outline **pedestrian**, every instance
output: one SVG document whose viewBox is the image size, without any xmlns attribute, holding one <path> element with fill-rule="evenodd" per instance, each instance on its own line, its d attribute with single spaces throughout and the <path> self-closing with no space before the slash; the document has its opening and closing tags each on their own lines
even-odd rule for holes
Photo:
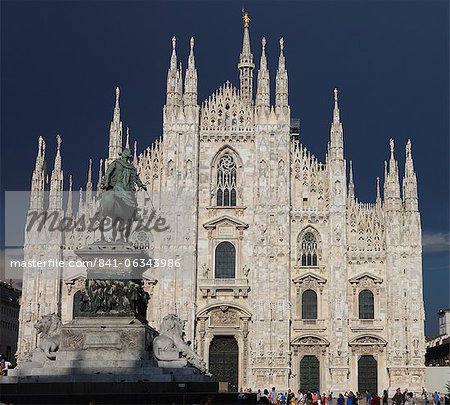
<svg viewBox="0 0 450 405">
<path fill-rule="evenodd" d="M 384 405 L 388 405 L 388 391 L 386 390 L 383 391 L 382 404 Z"/>
<path fill-rule="evenodd" d="M 269 395 L 269 391 L 266 389 L 264 389 L 263 394 L 262 393 L 258 403 L 264 405 L 270 405 Z"/>
<path fill-rule="evenodd" d="M 272 405 L 276 405 L 278 400 L 278 396 L 276 391 L 274 386 L 273 388 L 272 386 L 272 390 L 269 398 L 270 402 Z"/>
<path fill-rule="evenodd" d="M 347 405 L 355 405 L 356 403 L 355 398 L 356 398 L 353 392 L 351 391 L 349 391 L 347 395 Z"/>
<path fill-rule="evenodd" d="M 287 404 L 290 405 L 292 401 L 292 398 L 294 398 L 294 404 L 295 402 L 295 394 L 290 390 L 292 389 L 288 389 L 287 398 Z"/>
<path fill-rule="evenodd" d="M 12 364 L 7 360 L 9 359 L 3 359 L 2 362 L 3 375 L 7 376 L 8 374 L 8 370 L 11 368 Z"/>
<path fill-rule="evenodd" d="M 345 399 L 342 393 L 340 393 L 337 399 L 337 405 L 344 405 Z"/>
<path fill-rule="evenodd" d="M 412 392 L 408 392 L 405 397 L 406 397 L 405 399 L 405 403 L 408 405 L 415 405 L 415 400 L 414 402 L 413 394 Z"/>
<path fill-rule="evenodd" d="M 403 399 L 402 404 L 404 404 L 408 401 L 407 400 L 408 389 L 405 389 L 402 395 L 403 395 Z"/>
<path fill-rule="evenodd" d="M 435 405 L 439 405 L 440 401 L 439 399 L 439 395 L 436 391 L 433 396 L 433 398 Z"/>
<path fill-rule="evenodd" d="M 369 390 L 366 390 L 366 405 L 370 405 L 371 404 L 371 400 L 372 396 Z"/>
<path fill-rule="evenodd" d="M 318 396 L 317 392 L 314 392 L 313 397 L 313 405 L 318 405 Z"/>
<path fill-rule="evenodd" d="M 403 396 L 401 392 L 400 388 L 397 388 L 396 392 L 392 399 L 395 405 L 402 405 L 403 401 Z"/>
<path fill-rule="evenodd" d="M 377 393 L 373 392 L 375 393 L 372 393 L 371 401 L 371 405 L 380 405 L 380 398 L 377 394 Z"/>
</svg>

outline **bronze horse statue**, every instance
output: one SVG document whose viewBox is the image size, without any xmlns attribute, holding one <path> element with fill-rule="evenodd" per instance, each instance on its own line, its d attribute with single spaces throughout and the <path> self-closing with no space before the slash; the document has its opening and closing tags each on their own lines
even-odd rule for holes
<svg viewBox="0 0 450 405">
<path fill-rule="evenodd" d="M 113 242 L 116 241 L 118 231 L 120 235 L 119 240 L 121 241 L 128 242 L 133 220 L 138 220 L 135 186 L 141 189 L 147 190 L 146 186 L 140 180 L 136 170 L 131 161 L 131 153 L 129 149 L 124 149 L 119 158 L 110 163 L 100 186 L 103 190 L 99 207 L 95 215 L 99 221 L 99 228 L 101 235 L 101 241 L 105 240 L 104 232 L 107 219 L 111 220 Z"/>
</svg>

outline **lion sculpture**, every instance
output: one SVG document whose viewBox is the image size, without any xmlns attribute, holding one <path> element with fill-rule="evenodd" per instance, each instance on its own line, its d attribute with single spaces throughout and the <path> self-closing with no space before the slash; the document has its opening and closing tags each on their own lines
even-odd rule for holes
<svg viewBox="0 0 450 405">
<path fill-rule="evenodd" d="M 155 357 L 158 361 L 158 366 L 163 367 L 173 367 L 175 368 L 186 367 L 188 364 L 198 369 L 203 374 L 210 375 L 203 360 L 196 354 L 184 340 L 184 334 L 183 332 L 185 321 L 180 320 L 176 314 L 169 314 L 163 318 L 160 329 L 160 333 L 153 341 L 153 350 Z"/>
<path fill-rule="evenodd" d="M 40 340 L 39 347 L 45 354 L 48 359 L 54 360 L 56 357 L 55 352 L 58 350 L 60 342 L 60 336 L 61 322 L 59 318 L 56 314 L 52 314 L 43 316 L 40 320 L 36 322 L 34 326 L 40 336 Z"/>
</svg>

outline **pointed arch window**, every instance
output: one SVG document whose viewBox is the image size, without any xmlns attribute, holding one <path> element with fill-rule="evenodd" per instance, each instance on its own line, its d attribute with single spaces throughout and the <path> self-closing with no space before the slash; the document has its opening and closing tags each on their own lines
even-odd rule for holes
<svg viewBox="0 0 450 405">
<path fill-rule="evenodd" d="M 230 154 L 226 154 L 219 159 L 217 170 L 217 191 L 216 196 L 217 200 L 217 206 L 236 206 L 237 190 L 237 166 L 234 158 Z"/>
<path fill-rule="evenodd" d="M 359 294 L 359 319 L 374 319 L 374 296 L 372 291 L 365 289 L 367 290 L 362 290 Z"/>
<path fill-rule="evenodd" d="M 317 241 L 316 237 L 313 232 L 309 231 L 303 235 L 301 240 L 300 249 L 300 254 L 301 266 L 317 266 L 318 248 Z"/>
<path fill-rule="evenodd" d="M 222 242 L 217 245 L 215 252 L 215 278 L 235 278 L 236 266 L 236 250 L 233 244 L 229 242 Z"/>
<path fill-rule="evenodd" d="M 305 291 L 304 291 L 302 295 L 302 319 L 311 320 L 317 319 L 317 295 L 315 291 L 310 289 Z"/>
</svg>

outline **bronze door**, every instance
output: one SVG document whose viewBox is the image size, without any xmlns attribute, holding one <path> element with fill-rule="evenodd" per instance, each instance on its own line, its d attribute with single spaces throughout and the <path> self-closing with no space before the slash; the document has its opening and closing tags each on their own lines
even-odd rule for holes
<svg viewBox="0 0 450 405">
<path fill-rule="evenodd" d="M 213 381 L 224 382 L 228 382 L 228 388 L 230 392 L 238 392 L 238 345 L 234 337 L 230 336 L 215 336 L 210 344 L 209 355 L 209 369 L 213 376 Z"/>
<path fill-rule="evenodd" d="M 372 355 L 363 355 L 358 361 L 358 391 L 363 394 L 367 389 L 371 392 L 377 392 L 377 362 Z"/>
<path fill-rule="evenodd" d="M 319 367 L 320 363 L 316 356 L 310 355 L 305 355 L 300 362 L 300 389 L 304 392 L 310 391 L 312 392 L 316 391 L 319 392 L 320 384 L 320 371 Z"/>
</svg>

